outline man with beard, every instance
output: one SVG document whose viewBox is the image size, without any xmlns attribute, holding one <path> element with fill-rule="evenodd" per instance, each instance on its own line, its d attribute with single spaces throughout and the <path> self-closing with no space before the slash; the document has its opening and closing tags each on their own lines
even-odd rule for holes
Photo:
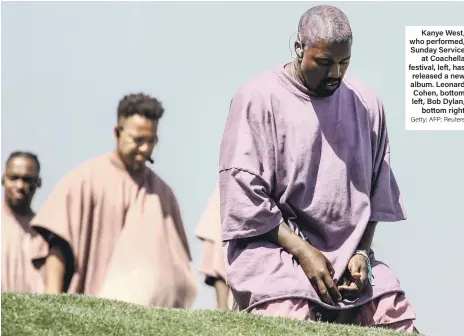
<svg viewBox="0 0 464 336">
<path fill-rule="evenodd" d="M 303 14 L 299 22 L 295 62 L 280 65 L 243 85 L 233 97 L 220 151 L 220 187 L 222 230 L 226 260 L 227 279 L 240 309 L 258 314 L 302 319 L 383 327 L 410 332 L 417 332 L 414 326 L 415 313 L 391 269 L 375 258 L 371 245 L 378 221 L 391 222 L 406 219 L 399 188 L 390 166 L 390 150 L 383 104 L 373 91 L 351 75 L 345 75 L 351 57 L 352 33 L 347 16 L 336 7 L 323 5 L 314 7 Z"/>
<path fill-rule="evenodd" d="M 178 204 L 172 189 L 154 172 L 146 166 L 158 141 L 158 124 L 165 111 L 162 105 L 156 98 L 141 93 L 126 95 L 119 103 L 117 110 L 117 124 L 114 129 L 116 147 L 114 151 L 88 161 L 75 168 L 62 179 L 31 223 L 44 238 L 36 241 L 33 258 L 42 262 L 39 266 L 46 283 L 46 292 L 51 294 L 68 293 L 79 293 L 157 307 L 182 308 L 190 307 L 196 297 L 197 289 L 193 272 L 190 266 L 191 256 Z"/>
<path fill-rule="evenodd" d="M 21 293 L 39 292 L 43 290 L 43 283 L 33 266 L 29 257 L 30 238 L 37 234 L 30 226 L 30 221 L 34 215 L 31 205 L 36 189 L 41 187 L 40 168 L 40 163 L 36 155 L 32 153 L 23 151 L 12 152 L 6 163 L 5 171 L 2 177 L 2 185 L 4 188 L 4 198 L 2 206 L 2 242 L 1 246 L 2 260 L 1 287 L 2 292 L 23 292 Z"/>
</svg>

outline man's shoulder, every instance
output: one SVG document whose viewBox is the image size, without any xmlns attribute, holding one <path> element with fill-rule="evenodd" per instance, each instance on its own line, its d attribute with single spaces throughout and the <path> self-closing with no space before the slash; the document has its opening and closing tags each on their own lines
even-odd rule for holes
<svg viewBox="0 0 464 336">
<path fill-rule="evenodd" d="M 96 172 L 100 172 L 105 170 L 109 162 L 109 153 L 104 153 L 106 154 L 99 155 L 83 161 L 67 172 L 62 179 L 60 183 L 65 183 L 76 182 L 77 180 L 86 181 L 90 182 L 91 178 Z"/>
<path fill-rule="evenodd" d="M 79 165 L 78 164 L 77 168 L 93 168 L 101 166 L 103 164 L 109 164 L 111 159 L 112 152 L 108 152 L 108 153 L 101 154 L 97 156 L 92 157 L 84 161 Z"/>
<path fill-rule="evenodd" d="M 350 73 L 344 77 L 343 82 L 346 86 L 348 90 L 349 90 L 355 95 L 370 109 L 375 109 L 380 107 L 383 103 L 375 89 L 367 84 L 356 76 Z"/>
<path fill-rule="evenodd" d="M 269 71 L 264 71 L 248 80 L 238 88 L 234 95 L 234 99 L 240 97 L 241 99 L 254 100 L 264 99 L 271 96 L 275 90 L 275 87 L 278 82 L 278 78 L 274 70 L 267 70 Z"/>
</svg>

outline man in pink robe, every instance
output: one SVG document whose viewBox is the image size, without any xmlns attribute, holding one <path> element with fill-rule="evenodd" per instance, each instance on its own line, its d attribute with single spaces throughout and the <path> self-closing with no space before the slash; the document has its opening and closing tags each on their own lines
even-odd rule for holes
<svg viewBox="0 0 464 336">
<path fill-rule="evenodd" d="M 117 146 L 116 150 L 85 162 L 67 174 L 60 182 L 32 221 L 34 228 L 41 233 L 41 239 L 35 241 L 34 259 L 42 262 L 39 268 L 46 282 L 46 292 L 56 294 L 64 292 L 77 293 L 120 300 L 143 305 L 170 308 L 186 308 L 192 305 L 197 293 L 197 285 L 190 265 L 191 257 L 178 203 L 172 189 L 154 172 L 146 166 L 158 141 L 157 132 L 159 122 L 165 110 L 157 99 L 144 94 L 129 94 L 120 101 L 117 113 L 117 124 L 114 131 Z"/>
<path fill-rule="evenodd" d="M 371 89 L 351 75 L 345 75 L 351 55 L 352 34 L 349 22 L 344 13 L 332 6 L 316 6 L 304 13 L 300 20 L 295 45 L 296 58 L 294 62 L 281 65 L 250 80 L 233 96 L 220 150 L 220 190 L 223 244 L 226 255 L 226 278 L 240 309 L 258 314 L 382 327 L 417 333 L 414 325 L 415 313 L 396 277 L 388 266 L 375 258 L 371 245 L 377 221 L 392 222 L 406 219 L 399 189 L 390 166 L 390 149 L 383 103 Z"/>
<path fill-rule="evenodd" d="M 1 279 L 1 292 L 18 292 L 23 293 L 40 292 L 44 289 L 42 280 L 30 261 L 29 249 L 31 238 L 38 234 L 30 227 L 30 220 L 35 215 L 31 207 L 31 203 L 37 188 L 41 187 L 40 168 L 40 163 L 36 155 L 30 152 L 16 151 L 11 154 L 6 163 L 5 171 L 2 177 L 2 185 L 4 189 L 4 198 L 2 204 L 2 223 L 1 264 L 2 268 Z"/>
<path fill-rule="evenodd" d="M 205 277 L 205 284 L 215 287 L 216 297 L 216 305 L 217 309 L 226 310 L 231 310 L 233 307 L 233 297 L 231 292 L 225 281 L 225 274 L 224 255 L 222 247 L 221 231 L 220 212 L 219 185 L 216 186 L 209 200 L 206 208 L 196 228 L 195 234 L 203 243 L 203 252 L 200 266 L 200 270 Z"/>
</svg>

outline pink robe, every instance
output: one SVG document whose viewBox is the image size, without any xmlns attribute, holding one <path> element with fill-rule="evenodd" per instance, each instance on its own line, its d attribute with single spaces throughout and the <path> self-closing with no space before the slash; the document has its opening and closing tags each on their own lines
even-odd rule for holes
<svg viewBox="0 0 464 336">
<path fill-rule="evenodd" d="M 70 245 L 74 258 L 74 269 L 67 293 L 81 293 L 106 298 L 110 298 L 138 304 L 169 308 L 173 307 L 186 308 L 192 306 L 197 294 L 197 285 L 190 263 L 190 252 L 178 204 L 173 191 L 161 178 L 148 168 L 141 174 L 135 177 L 129 175 L 118 156 L 113 152 L 88 161 L 73 170 L 62 179 L 32 222 L 38 230 L 44 229 L 62 238 Z M 48 253 L 48 245 L 44 239 L 36 240 L 34 259 L 44 260 Z"/>
<path fill-rule="evenodd" d="M 1 279 L 1 292 L 38 293 L 42 292 L 44 288 L 44 284 L 39 274 L 31 262 L 30 255 L 30 246 L 31 238 L 38 234 L 31 228 L 30 223 L 32 216 L 22 216 L 15 214 L 4 201 L 2 204 L 2 223 L 1 264 L 2 268 Z"/>
<path fill-rule="evenodd" d="M 220 186 L 222 234 L 226 256 L 226 275 L 240 309 L 249 311 L 268 301 L 289 298 L 301 298 L 330 310 L 344 310 L 363 305 L 389 293 L 404 293 L 397 278 L 388 266 L 371 255 L 375 285 L 368 285 L 357 299 L 347 300 L 333 306 L 323 303 L 297 262 L 282 248 L 264 240 L 245 241 L 244 238 L 257 237 L 274 229 L 285 220 L 295 231 L 329 259 L 335 270 L 335 282 L 340 279 L 353 255 L 369 221 L 394 222 L 406 219 L 399 189 L 390 166 L 390 150 L 383 104 L 372 90 L 350 75 L 345 77 L 340 87 L 331 97 L 323 99 L 310 98 L 308 90 L 286 74 L 283 63 L 272 71 L 264 73 L 244 84 L 233 97 L 222 141 L 220 155 Z"/>
<path fill-rule="evenodd" d="M 217 184 L 209 200 L 206 208 L 196 228 L 195 234 L 203 243 L 203 252 L 200 266 L 200 270 L 205 277 L 205 281 L 208 285 L 212 285 L 211 279 L 221 279 L 226 281 L 226 275 L 224 261 L 224 254 L 222 248 L 221 232 L 220 211 L 219 186 Z M 229 309 L 233 309 L 233 297 L 231 291 L 229 290 L 227 305 Z"/>
</svg>

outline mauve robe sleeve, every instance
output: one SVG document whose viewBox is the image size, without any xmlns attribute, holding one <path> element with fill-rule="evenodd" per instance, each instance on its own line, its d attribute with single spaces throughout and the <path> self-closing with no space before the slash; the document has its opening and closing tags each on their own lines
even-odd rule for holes
<svg viewBox="0 0 464 336">
<path fill-rule="evenodd" d="M 377 136 L 377 147 L 375 152 L 371 193 L 370 201 L 371 203 L 371 212 L 370 221 L 379 222 L 392 222 L 404 220 L 407 218 L 398 184 L 393 173 L 390 163 L 390 146 L 387 129 L 383 104 L 378 100 L 377 102 L 378 116 Z"/>
<path fill-rule="evenodd" d="M 276 228 L 282 221 L 282 215 L 272 197 L 272 190 L 274 182 L 276 165 L 275 158 L 275 146 L 276 132 L 270 97 L 265 97 L 255 89 L 242 87 L 233 97 L 221 144 L 220 152 L 219 177 L 222 236 L 223 241 L 253 237 L 262 235 Z"/>
<path fill-rule="evenodd" d="M 88 225 L 91 217 L 92 209 L 92 197 L 90 184 L 91 180 L 82 174 L 81 168 L 77 168 L 66 175 L 57 185 L 49 197 L 40 209 L 30 224 L 43 235 L 45 239 L 50 240 L 50 234 L 55 235 L 67 242 L 72 252 L 75 270 L 79 263 L 81 262 L 78 257 L 81 240 L 81 233 L 84 229 L 83 226 Z"/>
</svg>

